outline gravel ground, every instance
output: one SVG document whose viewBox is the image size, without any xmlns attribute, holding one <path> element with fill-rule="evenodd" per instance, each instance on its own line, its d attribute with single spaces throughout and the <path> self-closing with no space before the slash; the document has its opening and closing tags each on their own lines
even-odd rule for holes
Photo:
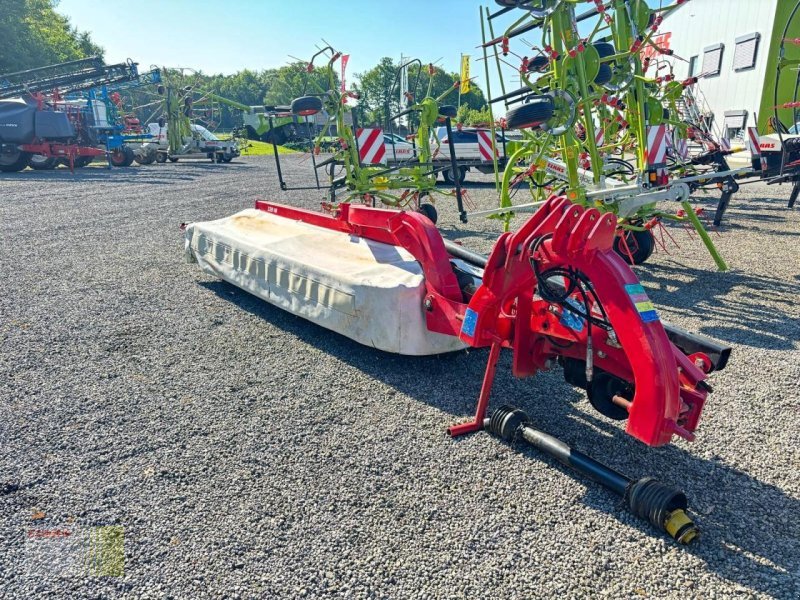
<svg viewBox="0 0 800 600">
<path fill-rule="evenodd" d="M 665 320 L 734 344 L 729 368 L 717 374 L 696 442 L 648 449 L 591 409 L 583 394 L 565 384 L 559 371 L 524 380 L 512 379 L 508 355 L 501 362 L 493 398 L 522 406 L 544 428 L 635 477 L 650 474 L 685 488 L 703 535 L 691 548 L 680 547 L 627 513 L 615 497 L 531 452 L 517 451 L 482 432 L 453 442 L 444 428 L 471 415 L 486 361 L 486 351 L 413 359 L 375 352 L 281 311 L 183 263 L 180 223 L 222 217 L 249 205 L 258 195 L 314 207 L 318 193 L 278 193 L 274 166 L 266 156 L 222 165 L 183 163 L 123 169 L 19 173 L 0 178 L 0 341 L 0 597 L 279 598 L 344 596 L 370 598 L 683 597 L 800 596 L 800 467 L 798 384 L 800 377 L 800 212 L 785 209 L 789 189 L 752 185 L 736 195 L 716 242 L 733 269 L 719 274 L 697 238 L 675 230 L 680 248 L 658 253 L 637 272 Z M 77 535 L 104 524 L 124 526 L 124 577 L 58 576 L 31 558 L 54 541 L 31 538 L 30 530 L 61 528 Z M 487 252 L 499 225 L 484 219 L 460 225 L 452 208 L 442 202 L 440 224 L 445 235 Z M 299 157 L 288 157 L 284 166 L 292 182 L 307 182 L 309 172 Z M 477 206 L 491 207 L 495 192 L 487 184 L 469 191 Z"/>
</svg>

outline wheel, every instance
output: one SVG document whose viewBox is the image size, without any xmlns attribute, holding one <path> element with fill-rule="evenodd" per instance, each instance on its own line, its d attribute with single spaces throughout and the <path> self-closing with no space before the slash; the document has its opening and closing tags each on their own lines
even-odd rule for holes
<svg viewBox="0 0 800 600">
<path fill-rule="evenodd" d="M 633 391 L 632 387 L 629 383 L 606 372 L 596 372 L 587 390 L 587 396 L 592 406 L 602 414 L 614 420 L 623 420 L 627 419 L 629 415 L 627 409 L 614 403 L 612 399 L 616 394 L 630 400 L 633 396 Z"/>
<path fill-rule="evenodd" d="M 452 168 L 448 168 L 442 171 L 442 176 L 445 183 L 451 184 L 455 184 L 455 179 L 452 172 Z M 466 177 L 466 167 L 457 167 L 458 183 L 462 185 Z"/>
<path fill-rule="evenodd" d="M 49 157 L 38 154 L 32 154 L 28 159 L 28 166 L 35 170 L 51 170 L 58 166 L 58 157 Z"/>
<path fill-rule="evenodd" d="M 553 117 L 553 104 L 550 97 L 533 97 L 529 102 L 513 109 L 509 110 L 506 116 L 507 129 L 523 129 L 537 127 Z"/>
<path fill-rule="evenodd" d="M 644 263 L 652 254 L 655 248 L 655 239 L 651 231 L 647 230 L 645 231 L 625 230 L 622 234 L 618 234 L 614 240 L 614 250 L 618 254 L 630 265 L 633 258 L 632 264 L 637 265 Z"/>
<path fill-rule="evenodd" d="M 456 117 L 457 113 L 457 107 L 450 105 L 443 105 L 439 107 L 439 114 L 444 117 L 448 117 L 452 119 Z"/>
<path fill-rule="evenodd" d="M 234 156 L 227 155 L 223 155 L 222 157 L 222 161 L 225 163 L 229 163 L 232 161 L 233 157 Z"/>
<path fill-rule="evenodd" d="M 138 164 L 142 165 L 146 165 L 151 164 L 157 159 L 157 155 L 151 152 L 149 152 L 142 154 L 135 154 L 135 160 Z"/>
<path fill-rule="evenodd" d="M 223 155 L 221 154 L 216 154 L 213 160 L 218 164 L 221 164 L 223 161 Z"/>
<path fill-rule="evenodd" d="M 94 161 L 95 156 L 79 156 L 75 158 L 73 163 L 75 168 L 81 168 L 85 167 Z M 68 162 L 67 165 L 68 167 Z"/>
<path fill-rule="evenodd" d="M 549 66 L 550 62 L 549 58 L 544 55 L 538 55 L 529 60 L 528 66 L 528 72 L 540 72 Z"/>
<path fill-rule="evenodd" d="M 434 224 L 436 224 L 438 219 L 438 213 L 435 207 L 431 204 L 424 203 L 426 204 L 420 204 L 418 211 L 425 216 Z"/>
<path fill-rule="evenodd" d="M 131 165 L 134 159 L 134 152 L 130 147 L 123 145 L 113 150 L 110 155 L 111 164 L 116 167 L 127 167 Z"/>
<path fill-rule="evenodd" d="M 166 153 L 160 152 L 158 152 L 156 156 L 156 162 L 159 163 L 165 163 L 167 159 L 167 157 Z"/>
<path fill-rule="evenodd" d="M 170 162 L 174 163 L 178 162 L 179 158 L 177 157 L 170 157 L 172 156 L 168 157 L 168 158 Z"/>
<path fill-rule="evenodd" d="M 18 151 L 10 153 L 0 153 L 0 172 L 17 172 L 25 169 L 28 164 L 30 154 L 22 151 Z"/>
<path fill-rule="evenodd" d="M 613 74 L 610 63 L 601 63 L 599 69 L 598 73 L 593 82 L 598 85 L 604 85 L 611 81 Z M 603 42 L 594 44 L 593 45 L 601 59 L 606 58 L 615 54 L 615 50 L 613 44 Z"/>
<path fill-rule="evenodd" d="M 315 96 L 305 96 L 293 100 L 291 104 L 291 112 L 296 115 L 303 116 L 310 116 L 316 114 L 322 110 L 322 102 L 320 98 Z"/>
</svg>

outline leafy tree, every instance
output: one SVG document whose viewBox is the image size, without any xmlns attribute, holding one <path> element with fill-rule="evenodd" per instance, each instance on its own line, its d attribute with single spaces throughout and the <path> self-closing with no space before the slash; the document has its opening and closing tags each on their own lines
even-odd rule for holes
<svg viewBox="0 0 800 600">
<path fill-rule="evenodd" d="M 0 73 L 8 73 L 97 55 L 102 56 L 103 50 L 92 42 L 88 33 L 78 31 L 70 25 L 69 19 L 56 12 L 57 0 L 0 0 Z"/>
<path fill-rule="evenodd" d="M 319 66 L 309 73 L 306 68 L 306 63 L 299 62 L 273 70 L 265 71 L 266 93 L 263 97 L 263 102 L 268 105 L 283 105 L 290 104 L 292 100 L 305 94 L 320 93 L 320 89 L 327 90 L 329 86 L 327 69 Z M 335 85 L 339 85 L 339 76 L 334 72 Z"/>
<path fill-rule="evenodd" d="M 357 74 L 359 80 L 358 88 L 362 95 L 362 101 L 368 121 L 385 126 L 388 114 L 397 114 L 400 109 L 399 89 L 395 84 L 399 65 L 388 57 L 383 57 L 375 67 L 363 73 Z M 431 75 L 428 65 L 420 66 L 416 63 L 409 66 L 408 75 L 409 91 L 413 93 L 416 85 L 417 100 L 421 100 L 427 92 L 429 84 L 432 78 L 431 95 L 437 98 L 447 91 L 452 90 L 442 103 L 447 104 L 459 104 L 458 90 L 454 87 L 459 78 L 458 74 L 448 73 L 439 67 L 434 67 Z M 486 105 L 485 97 L 479 87 L 473 81 L 470 92 L 461 96 L 460 103 L 468 108 L 479 109 Z"/>
</svg>

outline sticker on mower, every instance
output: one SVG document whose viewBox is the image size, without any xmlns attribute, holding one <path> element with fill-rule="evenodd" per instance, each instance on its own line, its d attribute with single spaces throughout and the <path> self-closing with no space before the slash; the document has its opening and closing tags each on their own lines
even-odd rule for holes
<svg viewBox="0 0 800 600">
<path fill-rule="evenodd" d="M 641 284 L 627 284 L 624 288 L 632 301 L 643 322 L 647 323 L 660 320 L 653 305 Z"/>
<path fill-rule="evenodd" d="M 462 326 L 462 333 L 470 337 L 474 337 L 475 330 L 477 325 L 478 313 L 473 310 L 468 308 L 465 314 Z"/>
<path fill-rule="evenodd" d="M 565 300 L 566 302 L 573 310 L 564 309 L 559 322 L 564 326 L 578 332 L 582 332 L 584 327 L 585 319 L 578 315 L 585 315 L 585 307 L 574 298 L 570 297 Z"/>
</svg>

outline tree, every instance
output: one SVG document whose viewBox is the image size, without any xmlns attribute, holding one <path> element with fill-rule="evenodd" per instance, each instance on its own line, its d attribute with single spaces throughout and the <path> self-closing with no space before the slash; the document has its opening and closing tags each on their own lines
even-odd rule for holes
<svg viewBox="0 0 800 600">
<path fill-rule="evenodd" d="M 67 18 L 55 11 L 57 0 L 0 0 L 0 73 L 9 73 L 92 56 L 102 56 L 103 50 L 92 42 L 88 33 L 76 31 Z"/>
<path fill-rule="evenodd" d="M 369 122 L 385 126 L 387 121 L 387 115 L 397 114 L 400 110 L 399 89 L 397 82 L 397 70 L 400 66 L 388 57 L 384 57 L 371 70 L 355 75 L 359 80 L 357 88 L 361 93 L 366 118 Z M 425 96 L 432 78 L 431 96 L 436 98 L 450 90 L 442 104 L 459 105 L 459 95 L 455 85 L 458 80 L 459 74 L 448 73 L 439 67 L 434 67 L 431 75 L 427 64 L 420 69 L 419 63 L 414 63 L 408 67 L 408 79 L 409 91 L 416 94 L 416 100 L 422 100 Z M 480 88 L 472 82 L 470 92 L 461 96 L 460 105 L 474 109 L 481 109 L 486 106 L 486 101 Z"/>
<path fill-rule="evenodd" d="M 296 98 L 312 93 L 318 93 L 329 88 L 328 74 L 327 67 L 318 67 L 308 73 L 305 62 L 298 62 L 280 68 L 263 72 L 265 77 L 266 92 L 263 98 L 263 102 L 268 105 L 286 105 Z M 339 78 L 334 69 L 334 85 L 339 86 Z"/>
</svg>

